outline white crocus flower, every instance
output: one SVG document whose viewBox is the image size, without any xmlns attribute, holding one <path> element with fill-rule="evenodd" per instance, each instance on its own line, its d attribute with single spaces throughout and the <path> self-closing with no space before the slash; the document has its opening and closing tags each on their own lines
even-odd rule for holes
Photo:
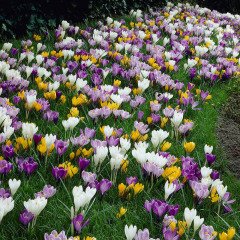
<svg viewBox="0 0 240 240">
<path fill-rule="evenodd" d="M 38 130 L 38 128 L 35 123 L 30 123 L 26 122 L 28 123 L 22 123 L 22 134 L 25 139 L 28 139 L 32 140 L 33 136 Z"/>
<path fill-rule="evenodd" d="M 187 206 L 184 211 L 184 217 L 186 221 L 188 228 L 190 228 L 190 227 L 192 223 L 192 222 L 196 216 L 197 214 L 197 213 L 196 209 L 192 209 L 190 210 Z"/>
<path fill-rule="evenodd" d="M 124 230 L 125 231 L 125 235 L 127 239 L 128 240 L 133 240 L 133 239 L 135 236 L 137 232 L 137 227 L 132 225 L 129 226 L 129 228 L 126 224 Z"/>
<path fill-rule="evenodd" d="M 49 150 L 56 140 L 56 135 L 50 134 L 46 134 L 45 136 L 46 146 L 48 150 Z"/>
<path fill-rule="evenodd" d="M 114 129 L 108 125 L 106 126 L 104 126 L 104 134 L 106 137 L 110 137 L 112 134 Z"/>
<path fill-rule="evenodd" d="M 76 91 L 78 92 L 79 91 L 87 85 L 87 81 L 80 78 L 79 77 L 76 81 Z"/>
<path fill-rule="evenodd" d="M 11 179 L 9 179 L 8 183 L 12 196 L 14 196 L 14 195 L 17 191 L 21 184 L 21 180 Z"/>
<path fill-rule="evenodd" d="M 147 79 L 145 77 L 142 81 L 138 81 L 138 88 L 142 89 L 143 92 L 149 87 L 150 83 L 151 82 Z"/>
<path fill-rule="evenodd" d="M 4 198 L 0 197 L 0 223 L 4 216 L 6 216 L 6 214 L 13 210 L 14 206 L 14 201 L 12 197 Z"/>
<path fill-rule="evenodd" d="M 203 223 L 204 222 L 204 218 L 200 218 L 200 216 L 196 216 L 194 219 L 194 232 L 196 232 Z"/>
<path fill-rule="evenodd" d="M 108 148 L 103 146 L 99 147 L 97 147 L 96 150 L 96 152 L 93 157 L 95 165 L 97 166 L 100 162 L 100 164 L 104 161 L 108 154 Z"/>
<path fill-rule="evenodd" d="M 201 174 L 203 178 L 208 178 L 212 172 L 212 169 L 208 167 L 205 167 L 205 166 L 201 168 Z"/>
<path fill-rule="evenodd" d="M 205 144 L 204 149 L 205 154 L 211 154 L 213 150 L 213 146 L 208 146 L 210 145 Z"/>
<path fill-rule="evenodd" d="M 169 183 L 167 180 L 164 187 L 165 191 L 165 202 L 171 194 L 176 190 L 176 185 L 175 185 L 172 183 L 169 184 Z"/>
<path fill-rule="evenodd" d="M 8 51 L 11 49 L 13 44 L 8 42 L 9 43 L 4 43 L 2 49 Z"/>
<path fill-rule="evenodd" d="M 62 26 L 64 30 L 68 29 L 70 25 L 66 20 L 63 20 L 62 22 Z"/>
<path fill-rule="evenodd" d="M 155 148 L 159 146 L 169 135 L 169 133 L 168 132 L 161 129 L 157 130 L 153 130 L 152 133 L 151 141 L 153 145 Z"/>
<path fill-rule="evenodd" d="M 221 185 L 217 185 L 216 188 L 218 194 L 221 200 L 223 198 L 227 191 L 227 186 L 224 187 L 221 183 Z"/>
<path fill-rule="evenodd" d="M 48 201 L 45 197 L 38 197 L 34 199 L 29 199 L 28 201 L 24 201 L 24 207 L 25 207 L 27 211 L 31 212 L 35 217 L 36 218 L 42 211 L 46 206 Z"/>
<path fill-rule="evenodd" d="M 182 112 L 178 112 L 175 110 L 172 119 L 171 117 L 171 121 L 175 128 L 178 128 L 181 123 L 183 119 L 183 113 Z"/>
</svg>

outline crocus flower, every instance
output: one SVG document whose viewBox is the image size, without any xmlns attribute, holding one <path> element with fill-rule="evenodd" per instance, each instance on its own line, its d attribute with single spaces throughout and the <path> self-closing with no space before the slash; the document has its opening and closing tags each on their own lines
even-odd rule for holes
<svg viewBox="0 0 240 240">
<path fill-rule="evenodd" d="M 8 182 L 9 186 L 12 196 L 14 196 L 14 195 L 17 191 L 21 184 L 21 180 L 11 179 L 10 178 Z"/>
<path fill-rule="evenodd" d="M 34 216 L 33 214 L 25 209 L 26 210 L 24 210 L 20 213 L 19 220 L 23 225 L 27 225 L 33 220 Z"/>
<path fill-rule="evenodd" d="M 111 188 L 112 184 L 113 183 L 109 180 L 107 179 L 103 179 L 99 182 L 98 187 L 98 188 L 102 195 Z"/>
<path fill-rule="evenodd" d="M 124 231 L 125 233 L 125 237 L 126 235 L 127 240 L 132 240 L 135 236 L 137 232 L 137 227 L 132 225 L 129 226 L 125 225 Z"/>
<path fill-rule="evenodd" d="M 204 224 L 203 223 L 199 232 L 199 236 L 201 240 L 212 240 L 216 238 L 217 234 L 217 233 L 212 226 L 208 226 Z"/>
<path fill-rule="evenodd" d="M 75 230 L 79 233 L 81 232 L 81 230 L 89 224 L 89 220 L 84 221 L 84 218 L 82 214 L 79 214 L 73 218 L 72 222 Z"/>
<path fill-rule="evenodd" d="M 72 237 L 68 238 L 65 232 L 66 231 L 62 231 L 59 233 L 55 230 L 53 230 L 50 234 L 46 233 L 44 235 L 44 240 L 73 240 L 74 238 Z"/>
<path fill-rule="evenodd" d="M 65 168 L 61 167 L 53 167 L 52 170 L 52 174 L 55 179 L 58 180 L 65 178 L 65 177 L 67 174 L 67 170 Z"/>
<path fill-rule="evenodd" d="M 57 152 L 58 155 L 61 156 L 66 152 L 68 147 L 69 143 L 68 141 L 58 140 L 56 140 L 55 143 L 55 148 Z"/>
<path fill-rule="evenodd" d="M 78 163 L 80 171 L 84 171 L 89 165 L 90 164 L 90 160 L 89 160 L 85 158 L 79 158 L 78 161 Z"/>
<path fill-rule="evenodd" d="M 45 197 L 38 197 L 34 199 L 29 199 L 28 201 L 24 201 L 24 206 L 28 212 L 30 212 L 35 216 L 33 217 L 37 217 L 42 211 L 46 206 L 48 201 L 47 200 Z"/>
<path fill-rule="evenodd" d="M 2 150 L 3 154 L 6 159 L 12 158 L 14 155 L 14 149 L 12 145 L 2 145 Z"/>
</svg>

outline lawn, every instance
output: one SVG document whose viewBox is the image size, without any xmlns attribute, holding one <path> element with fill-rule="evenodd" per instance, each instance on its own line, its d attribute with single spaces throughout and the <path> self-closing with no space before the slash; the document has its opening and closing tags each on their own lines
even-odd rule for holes
<svg viewBox="0 0 240 240">
<path fill-rule="evenodd" d="M 65 231 L 65 235 L 87 240 L 124 239 L 149 240 L 148 232 L 153 239 L 240 239 L 240 216 L 239 201 L 240 182 L 229 170 L 227 157 L 220 144 L 216 134 L 218 118 L 235 85 L 239 83 L 240 64 L 239 55 L 240 48 L 239 35 L 240 17 L 229 14 L 223 14 L 187 4 L 175 6 L 169 3 L 166 7 L 145 13 L 132 10 L 129 15 L 115 20 L 110 18 L 86 27 L 71 26 L 66 20 L 54 31 L 47 36 L 35 34 L 32 38 L 24 41 L 15 40 L 10 43 L 4 43 L 0 52 L 0 111 L 1 126 L 0 141 L 1 145 L 0 170 L 0 240 L 19 239 L 68 239 L 57 235 L 47 236 L 53 231 Z M 135 225 L 139 231 L 128 231 L 124 233 L 125 226 Z M 12 182 L 8 179 L 22 180 Z"/>
</svg>

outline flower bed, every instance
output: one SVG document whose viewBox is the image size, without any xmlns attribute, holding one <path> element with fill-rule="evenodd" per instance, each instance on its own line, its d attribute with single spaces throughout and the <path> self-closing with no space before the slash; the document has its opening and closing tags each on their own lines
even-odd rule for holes
<svg viewBox="0 0 240 240">
<path fill-rule="evenodd" d="M 198 142 L 191 141 L 191 133 L 196 128 L 194 120 L 205 105 L 211 102 L 211 85 L 239 76 L 239 54 L 240 48 L 238 28 L 240 23 L 240 16 L 220 13 L 188 4 L 175 6 L 169 2 L 165 8 L 145 14 L 141 11 L 131 11 L 128 19 L 114 20 L 108 17 L 105 23 L 99 22 L 97 28 L 81 29 L 64 21 L 55 32 L 54 42 L 49 42 L 38 35 L 34 35 L 33 40 L 21 41 L 21 47 L 17 48 L 10 43 L 5 43 L 0 53 L 1 123 L 1 145 L 0 176 L 2 180 L 0 192 L 0 217 L 3 239 L 9 239 L 10 233 L 16 237 L 39 239 L 65 239 L 79 236 L 86 240 L 98 235 L 97 239 L 122 239 L 125 233 L 127 239 L 146 240 L 151 237 L 169 239 L 232 239 L 239 236 L 234 226 L 230 226 L 224 219 L 226 214 L 233 211 L 231 206 L 234 202 L 228 188 L 221 179 L 219 172 L 215 168 L 216 154 L 211 142 L 206 142 L 204 149 L 198 149 Z M 213 212 L 218 220 L 212 221 Z M 14 225 L 10 223 L 13 217 Z"/>
</svg>

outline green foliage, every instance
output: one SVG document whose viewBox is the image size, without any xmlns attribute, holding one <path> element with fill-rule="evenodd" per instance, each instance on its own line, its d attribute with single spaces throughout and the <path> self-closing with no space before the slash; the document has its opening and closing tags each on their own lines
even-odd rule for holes
<svg viewBox="0 0 240 240">
<path fill-rule="evenodd" d="M 31 34 L 48 31 L 50 29 L 54 29 L 62 20 L 66 20 L 72 23 L 78 23 L 86 19 L 95 19 L 100 20 L 109 16 L 127 14 L 132 9 L 143 9 L 145 10 L 149 7 L 158 6 L 165 3 L 165 1 L 153 0 L 149 0 L 147 5 L 144 0 L 98 0 L 100 1 L 91 0 L 84 1 L 74 0 L 67 1 L 61 0 L 44 0 L 40 1 L 34 0 L 25 1 L 15 0 L 10 0 L 0 7 L 0 33 L 3 39 L 10 38 L 21 37 L 27 33 Z"/>
</svg>

